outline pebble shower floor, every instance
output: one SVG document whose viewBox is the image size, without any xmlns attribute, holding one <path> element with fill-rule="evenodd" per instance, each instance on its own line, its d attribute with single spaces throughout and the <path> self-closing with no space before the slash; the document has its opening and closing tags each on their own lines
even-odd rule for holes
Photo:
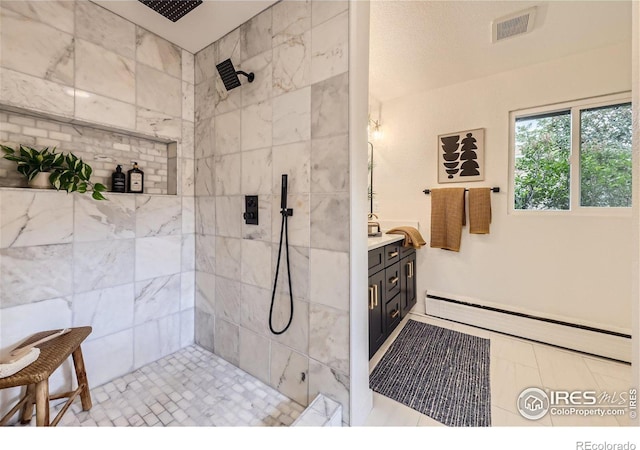
<svg viewBox="0 0 640 450">
<path fill-rule="evenodd" d="M 90 411 L 82 411 L 79 399 L 76 399 L 58 426 L 289 426 L 300 415 L 304 408 L 254 377 L 206 350 L 192 345 L 99 387 L 91 389 L 93 405 Z M 62 405 L 58 405 L 51 410 L 52 419 Z M 36 425 L 34 417 L 30 425 Z"/>
</svg>

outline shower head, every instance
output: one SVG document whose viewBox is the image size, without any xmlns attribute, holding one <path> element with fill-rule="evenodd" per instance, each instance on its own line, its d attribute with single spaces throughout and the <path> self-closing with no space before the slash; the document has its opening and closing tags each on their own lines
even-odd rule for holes
<svg viewBox="0 0 640 450">
<path fill-rule="evenodd" d="M 166 0 L 138 0 L 142 3 L 173 22 L 177 21 L 196 7 L 204 2 L 201 0 L 182 0 L 178 1 Z"/>
<path fill-rule="evenodd" d="M 236 71 L 231 60 L 228 59 L 216 65 L 216 67 L 223 82 L 225 87 L 228 91 L 237 87 L 241 85 L 238 75 L 239 74 L 246 76 L 249 82 L 253 82 L 255 76 L 253 72 L 248 74 L 243 71 Z"/>
</svg>

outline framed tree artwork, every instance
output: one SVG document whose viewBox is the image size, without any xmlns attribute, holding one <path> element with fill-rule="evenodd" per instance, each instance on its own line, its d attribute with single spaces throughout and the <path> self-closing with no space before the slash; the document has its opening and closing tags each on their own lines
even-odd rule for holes
<svg viewBox="0 0 640 450">
<path fill-rule="evenodd" d="M 476 129 L 441 135 L 438 136 L 438 183 L 447 183 L 480 181 L 484 180 L 484 128 Z"/>
</svg>

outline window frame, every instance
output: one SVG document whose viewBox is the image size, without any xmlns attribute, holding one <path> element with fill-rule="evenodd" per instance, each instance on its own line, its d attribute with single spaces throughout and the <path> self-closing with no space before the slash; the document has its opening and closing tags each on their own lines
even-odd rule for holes
<svg viewBox="0 0 640 450">
<path fill-rule="evenodd" d="M 631 92 L 627 91 L 618 93 L 546 105 L 530 108 L 509 111 L 509 205 L 508 212 L 513 215 L 586 216 L 632 216 L 632 207 L 593 207 L 580 205 L 580 138 L 580 129 L 581 111 L 595 108 L 618 105 L 632 102 Z M 571 145 L 569 161 L 570 169 L 570 181 L 569 185 L 570 193 L 569 210 L 524 210 L 515 208 L 515 125 L 518 118 L 557 113 L 570 110 L 571 118 Z"/>
</svg>

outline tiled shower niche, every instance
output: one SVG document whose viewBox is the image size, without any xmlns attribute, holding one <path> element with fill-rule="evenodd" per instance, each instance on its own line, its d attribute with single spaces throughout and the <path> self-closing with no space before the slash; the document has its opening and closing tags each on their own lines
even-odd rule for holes
<svg viewBox="0 0 640 450">
<path fill-rule="evenodd" d="M 8 111 L 0 110 L 0 143 L 16 149 L 21 144 L 41 150 L 46 147 L 55 148 L 57 152 L 73 153 L 93 168 L 91 181 L 102 183 L 111 191 L 111 176 L 117 165 L 121 165 L 124 173 L 130 169 L 133 161 L 137 161 L 139 167 L 144 173 L 144 194 L 176 194 L 176 143 L 140 137 L 79 124 L 60 122 L 55 120 Z M 17 171 L 15 162 L 0 158 L 0 187 L 26 187 L 26 179 Z"/>
</svg>

